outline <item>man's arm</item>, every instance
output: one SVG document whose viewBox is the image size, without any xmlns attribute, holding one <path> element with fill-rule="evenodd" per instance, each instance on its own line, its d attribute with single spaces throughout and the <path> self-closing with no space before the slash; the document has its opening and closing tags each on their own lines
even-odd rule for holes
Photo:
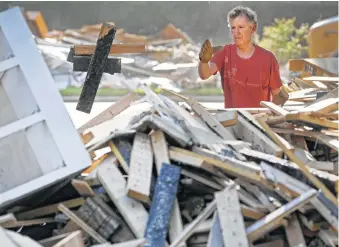
<svg viewBox="0 0 339 247">
<path fill-rule="evenodd" d="M 211 62 L 208 63 L 202 62 L 200 60 L 198 68 L 199 75 L 202 80 L 204 80 L 208 79 L 208 78 L 216 73 L 217 73 L 218 69 L 215 63 Z"/>
</svg>

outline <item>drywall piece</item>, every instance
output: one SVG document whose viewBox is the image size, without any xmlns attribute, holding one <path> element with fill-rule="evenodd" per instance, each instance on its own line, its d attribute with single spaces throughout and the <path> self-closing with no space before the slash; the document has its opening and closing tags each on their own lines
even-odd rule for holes
<svg viewBox="0 0 339 247">
<path fill-rule="evenodd" d="M 68 114 L 61 96 L 55 85 L 54 81 L 46 64 L 38 49 L 20 8 L 16 7 L 0 13 L 0 115 L 0 159 L 2 164 L 0 174 L 0 209 L 7 207 L 17 200 L 36 192 L 86 168 L 91 165 L 91 160 Z"/>
</svg>

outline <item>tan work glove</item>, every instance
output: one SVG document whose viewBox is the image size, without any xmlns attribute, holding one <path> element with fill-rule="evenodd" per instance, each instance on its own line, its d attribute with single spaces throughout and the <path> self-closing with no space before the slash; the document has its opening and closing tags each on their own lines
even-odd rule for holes
<svg viewBox="0 0 339 247">
<path fill-rule="evenodd" d="M 213 54 L 213 48 L 211 43 L 207 38 L 203 44 L 200 51 L 199 56 L 199 58 L 202 63 L 208 63 L 210 60 Z"/>
</svg>

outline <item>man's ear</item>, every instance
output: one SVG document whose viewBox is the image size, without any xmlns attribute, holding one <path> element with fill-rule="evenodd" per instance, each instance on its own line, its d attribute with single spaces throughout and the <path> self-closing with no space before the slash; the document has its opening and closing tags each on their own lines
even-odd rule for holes
<svg viewBox="0 0 339 247">
<path fill-rule="evenodd" d="M 254 34 L 257 30 L 257 25 L 255 24 L 253 24 L 251 30 L 252 28 L 252 34 Z"/>
</svg>

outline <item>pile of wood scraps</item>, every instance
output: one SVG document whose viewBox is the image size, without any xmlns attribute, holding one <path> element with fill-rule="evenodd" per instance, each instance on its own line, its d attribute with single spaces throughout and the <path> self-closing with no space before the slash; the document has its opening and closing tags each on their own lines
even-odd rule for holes
<svg viewBox="0 0 339 247">
<path fill-rule="evenodd" d="M 130 93 L 78 129 L 80 135 L 93 160 L 92 165 L 53 191 L 49 191 L 43 202 L 21 205 L 9 209 L 0 216 L 0 226 L 18 232 L 35 240 L 41 246 L 133 246 L 208 247 L 223 246 L 227 247 L 244 246 L 338 246 L 338 215 L 338 121 L 338 97 L 335 91 L 328 90 L 320 96 L 314 91 L 297 90 L 290 89 L 290 99 L 283 108 L 270 102 L 262 102 L 263 108 L 241 109 L 208 109 L 195 100 L 167 90 L 177 100 L 155 93 L 146 86 L 142 86 L 145 97 Z M 293 103 L 297 96 L 302 105 Z"/>
</svg>

